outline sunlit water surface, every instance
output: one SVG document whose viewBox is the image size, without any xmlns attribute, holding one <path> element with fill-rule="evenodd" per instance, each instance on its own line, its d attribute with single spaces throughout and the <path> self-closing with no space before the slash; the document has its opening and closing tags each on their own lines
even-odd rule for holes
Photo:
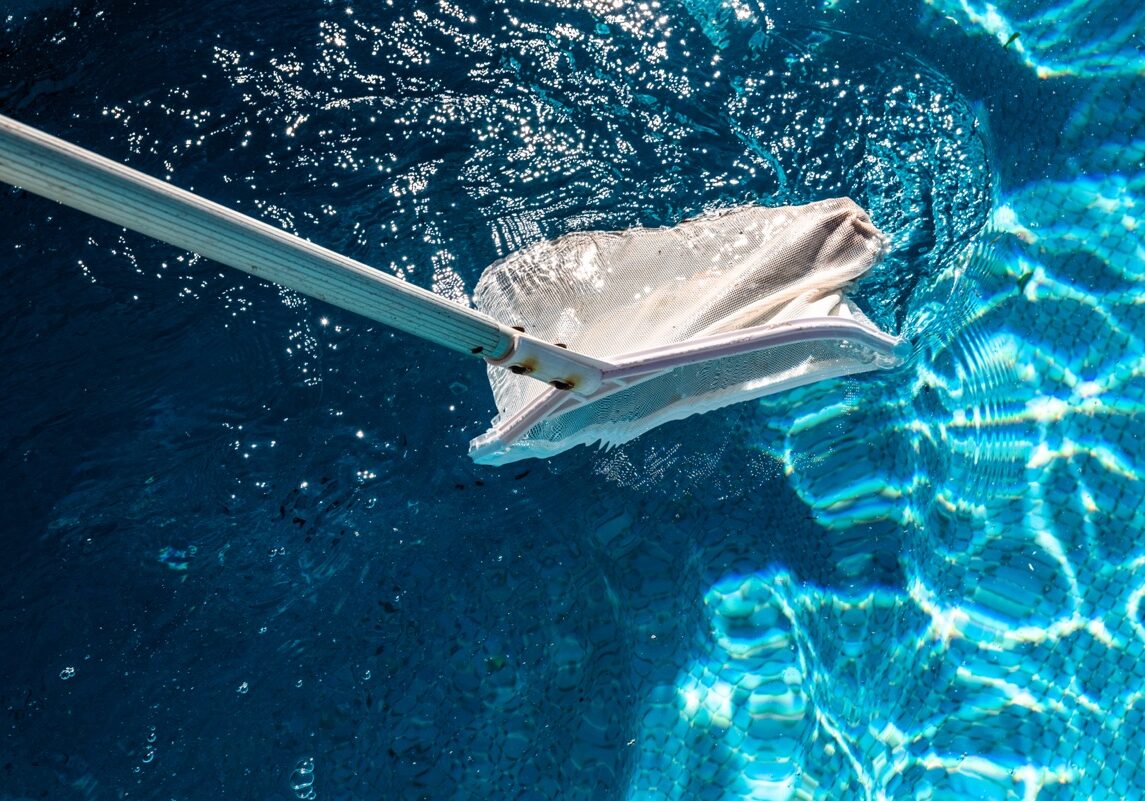
<svg viewBox="0 0 1145 801">
<path fill-rule="evenodd" d="M 621 448 L 493 469 L 471 465 L 465 448 L 495 411 L 479 364 L 16 191 L 2 190 L 3 542 L 0 798 L 1044 799 L 1142 797 L 1145 557 L 1141 483 L 1145 389 L 1143 203 L 1145 192 L 1145 11 L 1120 3 L 827 2 L 467 3 L 21 3 L 0 17 L 0 111 L 461 301 L 486 265 L 517 248 L 571 231 L 671 224 L 700 212 L 752 201 L 772 205 L 851 195 L 890 237 L 891 252 L 854 294 L 875 320 L 913 343 L 913 357 L 897 371 L 826 383 L 666 426 Z"/>
</svg>

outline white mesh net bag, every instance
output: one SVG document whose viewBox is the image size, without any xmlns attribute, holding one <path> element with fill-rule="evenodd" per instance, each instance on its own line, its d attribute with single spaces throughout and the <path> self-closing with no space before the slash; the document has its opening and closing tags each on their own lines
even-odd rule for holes
<svg viewBox="0 0 1145 801">
<path fill-rule="evenodd" d="M 480 278 L 473 300 L 479 310 L 530 335 L 604 361 L 602 385 L 590 394 L 569 393 L 491 365 L 489 377 L 498 411 L 489 432 L 471 442 L 471 456 L 480 463 L 499 464 L 523 458 L 548 456 L 580 444 L 625 442 L 662 423 L 820 380 L 898 364 L 899 340 L 879 330 L 843 293 L 847 286 L 867 272 L 883 252 L 884 239 L 861 208 L 845 197 L 794 207 L 741 207 L 707 215 L 670 228 L 572 234 L 530 247 L 491 266 Z"/>
</svg>

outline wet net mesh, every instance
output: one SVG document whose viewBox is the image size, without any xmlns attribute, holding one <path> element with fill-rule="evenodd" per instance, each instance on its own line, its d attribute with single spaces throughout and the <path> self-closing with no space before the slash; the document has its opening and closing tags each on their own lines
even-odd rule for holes
<svg viewBox="0 0 1145 801">
<path fill-rule="evenodd" d="M 613 362 L 645 349 L 685 343 L 700 337 L 789 322 L 847 318 L 879 331 L 844 294 L 844 290 L 870 268 L 883 251 L 884 239 L 861 208 L 849 199 L 833 199 L 796 207 L 740 207 L 702 216 L 670 228 L 572 234 L 525 249 L 489 267 L 476 287 L 474 301 L 480 311 L 540 338 Z M 826 378 L 859 372 L 877 367 L 879 354 L 870 347 L 847 341 L 827 339 L 793 344 L 677 367 L 559 416 L 546 418 L 505 446 L 502 461 L 554 453 L 579 444 L 624 442 L 662 423 Z M 498 426 L 531 401 L 553 391 L 540 382 L 491 366 L 488 374 L 499 413 L 485 439 L 497 436 Z"/>
</svg>

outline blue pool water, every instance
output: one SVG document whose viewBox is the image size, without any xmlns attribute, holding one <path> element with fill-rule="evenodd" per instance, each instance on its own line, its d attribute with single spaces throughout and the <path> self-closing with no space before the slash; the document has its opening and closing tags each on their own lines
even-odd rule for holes
<svg viewBox="0 0 1145 801">
<path fill-rule="evenodd" d="M 459 300 L 488 264 L 517 248 L 571 231 L 665 224 L 742 202 L 793 203 L 849 194 L 892 239 L 890 254 L 854 295 L 874 319 L 913 343 L 913 357 L 898 370 L 825 383 L 665 426 L 623 447 L 492 469 L 471 464 L 465 447 L 495 413 L 482 370 L 466 359 L 6 187 L 0 191 L 0 320 L 3 556 L 0 585 L 0 800 L 20 799 L 1052 799 L 1145 797 L 1145 505 L 1145 302 L 1145 8 L 1131 3 L 944 0 L 494 2 L 19 2 L 0 15 L 0 111 Z"/>
</svg>

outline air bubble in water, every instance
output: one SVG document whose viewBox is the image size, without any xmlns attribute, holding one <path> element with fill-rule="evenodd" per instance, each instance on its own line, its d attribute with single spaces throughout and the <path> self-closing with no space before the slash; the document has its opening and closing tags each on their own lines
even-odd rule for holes
<svg viewBox="0 0 1145 801">
<path fill-rule="evenodd" d="M 314 787 L 314 759 L 310 757 L 301 760 L 297 763 L 291 775 L 290 783 L 296 797 L 302 801 L 310 801 L 316 798 Z"/>
<path fill-rule="evenodd" d="M 61 680 L 68 680 L 72 678 L 76 675 L 76 670 L 73 666 L 68 666 L 60 671 L 59 676 Z"/>
</svg>

